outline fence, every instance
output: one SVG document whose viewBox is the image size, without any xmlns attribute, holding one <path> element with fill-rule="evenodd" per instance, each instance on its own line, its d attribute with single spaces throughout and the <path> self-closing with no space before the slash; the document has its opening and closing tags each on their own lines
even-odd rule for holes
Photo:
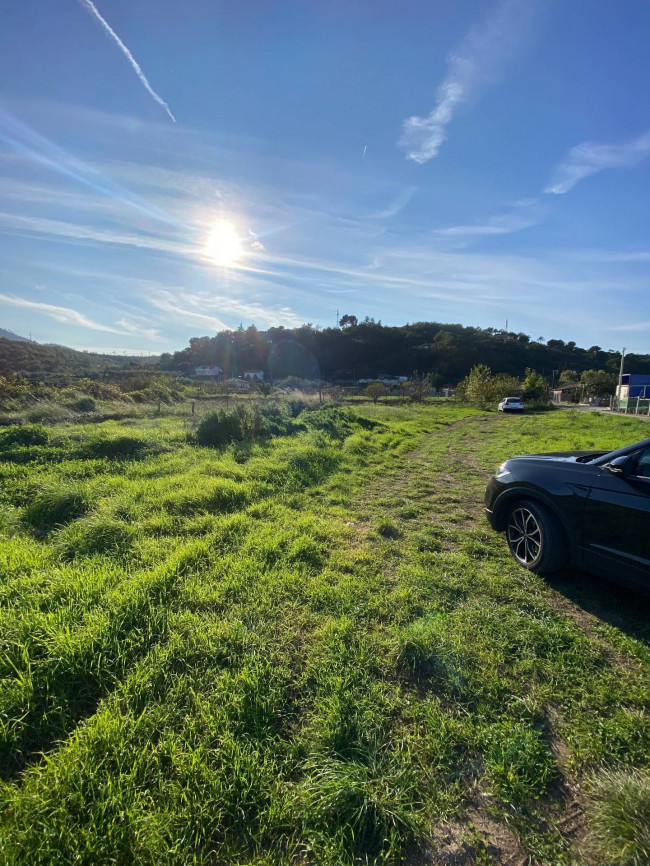
<svg viewBox="0 0 650 866">
<path fill-rule="evenodd" d="M 623 398 L 618 401 L 618 411 L 628 414 L 643 415 L 650 415 L 650 398 L 632 397 L 628 398 Z"/>
</svg>

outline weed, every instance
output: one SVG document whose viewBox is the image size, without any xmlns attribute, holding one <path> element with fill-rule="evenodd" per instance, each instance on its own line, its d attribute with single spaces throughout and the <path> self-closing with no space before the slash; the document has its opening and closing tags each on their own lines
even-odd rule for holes
<svg viewBox="0 0 650 866">
<path fill-rule="evenodd" d="M 58 532 L 53 540 L 54 547 L 61 552 L 63 558 L 70 560 L 80 556 L 91 556 L 95 554 L 103 554 L 111 556 L 123 555 L 130 550 L 137 533 L 135 526 L 105 514 L 99 513 L 74 522 L 66 526 Z"/>
<path fill-rule="evenodd" d="M 630 769 L 602 770 L 590 781 L 588 797 L 588 813 L 593 845 L 601 863 L 610 866 L 643 866 L 650 861 L 650 774 Z"/>
<path fill-rule="evenodd" d="M 25 521 L 32 527 L 42 532 L 48 532 L 80 517 L 87 513 L 92 506 L 92 498 L 87 488 L 82 485 L 74 484 L 69 484 L 61 487 L 45 489 L 37 494 L 25 509 Z"/>
</svg>

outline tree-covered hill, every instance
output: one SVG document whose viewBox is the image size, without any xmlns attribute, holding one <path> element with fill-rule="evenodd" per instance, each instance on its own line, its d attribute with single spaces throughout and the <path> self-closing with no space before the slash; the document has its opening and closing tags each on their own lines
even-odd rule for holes
<svg viewBox="0 0 650 866">
<path fill-rule="evenodd" d="M 246 369 L 263 369 L 268 376 L 276 379 L 291 376 L 332 380 L 350 380 L 376 377 L 380 374 L 409 375 L 416 370 L 422 373 L 437 373 L 445 383 L 454 384 L 467 375 L 473 365 L 486 364 L 493 372 L 522 377 L 527 368 L 533 368 L 549 379 L 557 379 L 563 371 L 575 371 L 578 377 L 582 371 L 596 369 L 618 373 L 621 352 L 601 349 L 597 344 L 586 349 L 558 339 L 531 339 L 527 334 L 432 322 L 420 322 L 397 327 L 388 327 L 369 319 L 359 322 L 352 316 L 343 316 L 344 327 L 320 329 L 308 324 L 291 330 L 280 327 L 260 331 L 253 326 L 192 339 L 185 350 L 160 356 L 164 369 L 190 372 L 198 365 L 219 365 L 227 375 L 239 375 Z M 627 355 L 625 371 L 650 373 L 650 355 Z"/>
<path fill-rule="evenodd" d="M 0 339 L 6 339 L 14 341 L 25 342 L 30 342 L 25 338 L 13 332 L 0 327 Z"/>
<path fill-rule="evenodd" d="M 132 364 L 140 365 L 154 359 L 146 359 L 90 353 L 55 345 L 44 345 L 28 341 L 22 341 L 0 338 L 0 377 L 16 373 L 31 379 L 43 381 L 99 375 L 107 371 L 115 371 Z"/>
</svg>

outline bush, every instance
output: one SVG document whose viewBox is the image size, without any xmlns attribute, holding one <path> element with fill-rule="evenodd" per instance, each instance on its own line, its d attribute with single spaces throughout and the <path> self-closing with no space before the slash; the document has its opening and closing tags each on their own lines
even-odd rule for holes
<svg viewBox="0 0 650 866">
<path fill-rule="evenodd" d="M 67 407 L 73 411 L 81 413 L 87 413 L 96 411 L 96 402 L 91 396 L 85 396 L 67 404 Z"/>
<path fill-rule="evenodd" d="M 0 451 L 17 446 L 42 446 L 48 443 L 48 434 L 46 430 L 42 425 L 32 424 L 17 426 L 12 427 L 7 430 L 0 433 Z"/>
<path fill-rule="evenodd" d="M 286 408 L 272 404 L 249 408 L 240 405 L 231 410 L 218 409 L 205 415 L 197 426 L 196 441 L 201 445 L 213 447 L 224 447 L 231 443 L 270 437 L 271 436 L 283 436 L 307 429 L 305 425 L 294 422 Z"/>
<path fill-rule="evenodd" d="M 208 413 L 201 419 L 196 432 L 196 438 L 199 445 L 214 447 L 223 447 L 235 441 L 240 441 L 245 438 L 243 419 L 246 410 L 241 410 L 239 406 L 236 410 L 229 412 L 221 409 Z"/>
</svg>

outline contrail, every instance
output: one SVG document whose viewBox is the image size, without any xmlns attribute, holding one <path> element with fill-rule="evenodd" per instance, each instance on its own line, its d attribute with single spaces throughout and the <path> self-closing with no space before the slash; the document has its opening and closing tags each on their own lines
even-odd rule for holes
<svg viewBox="0 0 650 866">
<path fill-rule="evenodd" d="M 158 104 L 162 106 L 173 122 L 177 123 L 175 118 L 166 102 L 154 91 L 139 65 L 127 47 L 99 12 L 91 0 L 78 0 L 91 14 L 95 16 L 105 30 L 116 43 L 123 53 L 134 70 L 140 81 L 147 91 Z"/>
<path fill-rule="evenodd" d="M 367 149 L 367 143 L 364 147 L 363 153 L 362 160 L 365 160 L 366 153 Z"/>
</svg>

